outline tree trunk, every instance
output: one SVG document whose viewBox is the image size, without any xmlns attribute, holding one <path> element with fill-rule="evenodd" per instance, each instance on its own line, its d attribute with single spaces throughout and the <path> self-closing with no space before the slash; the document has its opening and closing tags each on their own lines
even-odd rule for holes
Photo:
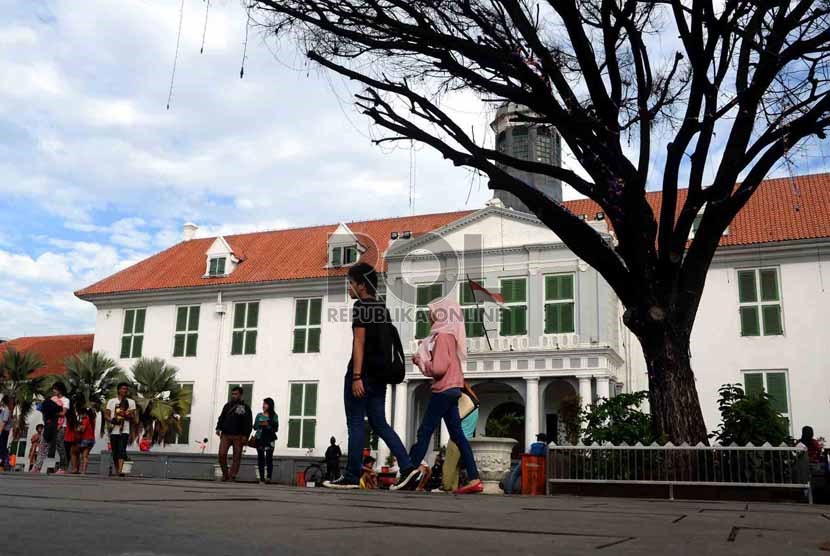
<svg viewBox="0 0 830 556">
<path fill-rule="evenodd" d="M 689 347 L 690 343 L 689 333 L 677 332 L 661 326 L 652 328 L 640 338 L 648 370 L 650 411 L 654 420 L 655 432 L 665 440 L 678 444 L 686 442 L 692 445 L 702 442 L 708 443 L 707 433 L 701 410 L 693 372 L 691 366 Z"/>
</svg>

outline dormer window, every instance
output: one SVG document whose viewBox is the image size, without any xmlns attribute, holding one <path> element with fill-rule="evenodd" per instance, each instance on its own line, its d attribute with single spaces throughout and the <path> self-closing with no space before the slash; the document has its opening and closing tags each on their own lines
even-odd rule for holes
<svg viewBox="0 0 830 556">
<path fill-rule="evenodd" d="M 210 259 L 209 266 L 209 271 L 208 275 L 211 277 L 225 276 L 226 264 L 226 257 L 215 257 Z"/>
<path fill-rule="evenodd" d="M 205 254 L 205 272 L 202 278 L 218 278 L 230 276 L 242 261 L 243 257 L 237 254 L 231 246 L 222 236 L 216 238 Z"/>
<path fill-rule="evenodd" d="M 692 224 L 689 235 L 689 240 L 694 239 L 701 224 L 706 206 L 705 203 L 701 208 L 698 213 L 695 217 Z M 729 231 L 729 226 L 723 231 L 722 236 L 728 235 Z"/>
<path fill-rule="evenodd" d="M 332 248 L 331 254 L 331 266 L 335 266 L 350 265 L 356 263 L 358 258 L 358 250 L 356 246 L 339 246 Z"/>
</svg>

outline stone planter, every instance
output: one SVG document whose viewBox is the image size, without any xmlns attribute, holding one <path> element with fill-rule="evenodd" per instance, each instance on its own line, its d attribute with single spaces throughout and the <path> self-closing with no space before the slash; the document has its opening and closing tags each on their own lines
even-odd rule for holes
<svg viewBox="0 0 830 556">
<path fill-rule="evenodd" d="M 504 479 L 510 470 L 512 450 L 517 441 L 510 438 L 475 437 L 469 441 L 473 451 L 480 477 L 484 484 L 484 493 L 489 494 L 500 494 L 499 482 Z"/>
</svg>

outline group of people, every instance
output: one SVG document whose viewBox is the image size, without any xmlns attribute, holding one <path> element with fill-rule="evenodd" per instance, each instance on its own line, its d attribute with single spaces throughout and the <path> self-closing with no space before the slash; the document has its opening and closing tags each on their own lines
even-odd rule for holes
<svg viewBox="0 0 830 556">
<path fill-rule="evenodd" d="M 250 446 L 256 448 L 259 477 L 259 482 L 270 484 L 273 476 L 273 453 L 279 427 L 279 422 L 274 400 L 270 397 L 263 400 L 261 412 L 254 418 L 251 410 L 243 399 L 244 390 L 240 385 L 231 390 L 231 399 L 223 408 L 219 416 L 216 427 L 216 434 L 220 438 L 218 459 L 222 474 L 222 481 L 236 481 L 244 448 Z M 227 458 L 228 452 L 232 447 L 233 453 L 231 467 L 228 469 Z"/>
<path fill-rule="evenodd" d="M 385 410 L 386 383 L 377 379 L 381 366 L 388 363 L 389 337 L 384 327 L 394 326 L 383 302 L 377 298 L 377 272 L 367 263 L 358 263 L 350 268 L 348 273 L 349 295 L 355 300 L 352 320 L 353 338 L 352 353 L 345 376 L 344 401 L 348 433 L 348 462 L 344 473 L 338 478 L 324 482 L 325 487 L 337 489 L 359 489 L 364 474 L 363 449 L 366 434 L 364 422 L 367 418 L 371 428 L 386 444 L 399 464 L 400 477 L 390 490 L 414 489 L 427 482 L 431 469 L 425 458 L 434 432 L 443 419 L 447 427 L 452 445 L 452 453 L 464 464 L 468 483 L 453 489 L 457 494 L 479 493 L 483 489 L 471 448 L 464 430 L 459 403 L 465 391 L 474 408 L 477 404 L 471 389 L 465 387 L 463 370 L 466 362 L 466 338 L 462 308 L 451 298 L 438 299 L 429 304 L 430 335 L 422 341 L 412 360 L 424 375 L 432 380 L 431 395 L 413 446 L 407 451 L 399 437 L 386 421 Z M 463 416 L 468 417 L 473 412 L 469 411 Z"/>
</svg>

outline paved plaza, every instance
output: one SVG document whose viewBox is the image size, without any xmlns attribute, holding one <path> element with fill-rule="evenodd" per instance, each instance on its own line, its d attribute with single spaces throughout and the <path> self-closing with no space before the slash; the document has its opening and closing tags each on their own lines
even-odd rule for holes
<svg viewBox="0 0 830 556">
<path fill-rule="evenodd" d="M 400 555 L 531 554 L 719 554 L 774 555 L 822 554 L 818 547 L 830 540 L 830 507 L 786 504 L 613 499 L 566 496 L 546 497 L 460 496 L 433 494 L 344 491 L 188 481 L 165 481 L 0 474 L 3 522 L 0 554 L 49 554 L 120 555 L 369 554 Z"/>
</svg>

